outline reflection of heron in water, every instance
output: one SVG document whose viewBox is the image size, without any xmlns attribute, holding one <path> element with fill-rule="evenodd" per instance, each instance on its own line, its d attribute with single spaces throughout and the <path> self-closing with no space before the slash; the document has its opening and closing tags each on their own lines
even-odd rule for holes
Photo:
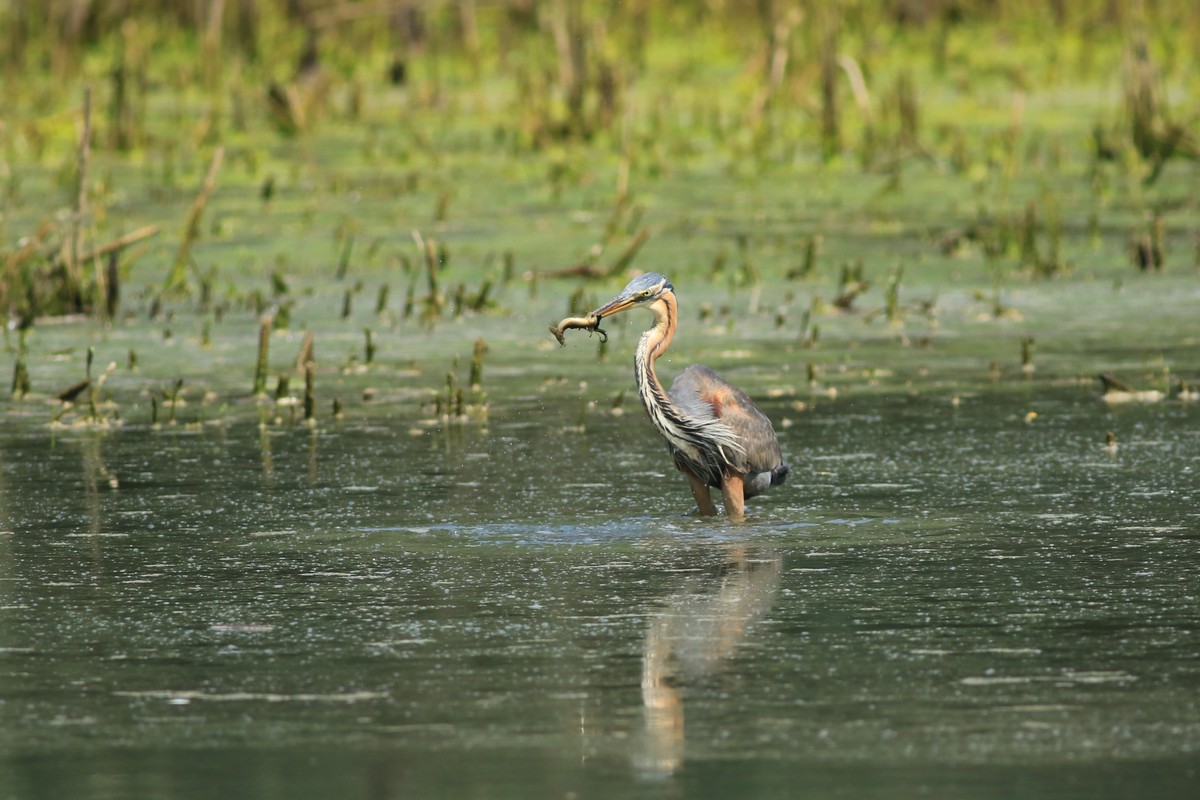
<svg viewBox="0 0 1200 800">
<path fill-rule="evenodd" d="M 597 326 L 601 319 L 641 305 L 653 313 L 656 324 L 641 337 L 635 356 L 635 376 L 639 395 L 652 423 L 665 438 L 678 468 L 688 479 L 701 515 L 716 515 L 709 487 L 721 489 L 727 516 L 736 520 L 743 516 L 745 500 L 784 482 L 789 470 L 783 462 L 780 446 L 771 422 L 745 393 L 725 381 L 709 368 L 691 364 L 676 377 L 669 390 L 665 392 L 654 371 L 654 362 L 666 351 L 675 334 L 679 308 L 671 282 L 661 274 L 647 273 L 632 280 L 617 297 L 590 315 Z"/>
<path fill-rule="evenodd" d="M 763 618 L 773 606 L 782 571 L 782 556 L 773 549 L 750 554 L 744 544 L 729 547 L 716 573 L 692 579 L 677 593 L 666 599 L 666 607 L 649 620 L 645 636 L 641 685 L 645 726 L 645 745 L 636 756 L 639 767 L 652 775 L 670 775 L 682 764 L 685 738 L 683 686 L 716 672 L 745 639 L 751 626 Z"/>
</svg>

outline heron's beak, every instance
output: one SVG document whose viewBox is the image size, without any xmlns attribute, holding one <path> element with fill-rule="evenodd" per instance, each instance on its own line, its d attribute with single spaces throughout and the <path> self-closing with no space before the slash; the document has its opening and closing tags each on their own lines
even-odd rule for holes
<svg viewBox="0 0 1200 800">
<path fill-rule="evenodd" d="M 626 296 L 619 296 L 604 306 L 592 312 L 592 316 L 598 319 L 613 315 L 635 306 L 636 302 L 632 297 Z"/>
</svg>

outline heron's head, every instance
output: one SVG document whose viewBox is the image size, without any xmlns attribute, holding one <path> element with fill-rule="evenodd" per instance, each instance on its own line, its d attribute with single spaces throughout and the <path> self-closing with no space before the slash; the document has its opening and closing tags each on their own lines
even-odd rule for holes
<svg viewBox="0 0 1200 800">
<path fill-rule="evenodd" d="M 635 278 L 610 302 L 593 312 L 594 316 L 601 319 L 635 307 L 651 307 L 668 294 L 673 294 L 673 286 L 666 277 L 658 273 L 646 273 Z"/>
</svg>

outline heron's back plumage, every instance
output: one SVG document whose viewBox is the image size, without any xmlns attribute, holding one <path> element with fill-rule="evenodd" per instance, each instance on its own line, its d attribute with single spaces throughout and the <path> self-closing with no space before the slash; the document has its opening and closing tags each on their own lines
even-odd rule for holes
<svg viewBox="0 0 1200 800">
<path fill-rule="evenodd" d="M 690 365 L 676 377 L 667 393 L 684 418 L 723 428 L 736 439 L 738 448 L 724 448 L 723 460 L 730 471 L 747 476 L 746 495 L 751 496 L 782 482 L 788 473 L 772 423 L 746 394 L 703 365 Z M 698 474 L 709 479 L 710 485 L 719 486 L 720 476 Z M 678 463 L 681 454 L 672 447 Z"/>
</svg>

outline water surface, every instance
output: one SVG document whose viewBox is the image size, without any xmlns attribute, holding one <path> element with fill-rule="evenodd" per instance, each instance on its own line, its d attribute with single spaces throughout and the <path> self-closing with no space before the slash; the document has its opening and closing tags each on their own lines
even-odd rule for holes
<svg viewBox="0 0 1200 800">
<path fill-rule="evenodd" d="M 411 431 L 408 421 L 356 420 L 309 429 L 235 424 L 205 428 L 127 426 L 116 433 L 34 430 L 5 437 L 0 565 L 0 767 L 9 796 L 476 796 L 927 796 L 1186 796 L 1200 766 L 1200 571 L 1197 560 L 1197 408 L 1177 402 L 1112 411 L 1075 389 L 1039 394 L 1032 422 L 1029 397 L 882 395 L 821 403 L 799 416 L 786 398 L 763 401 L 769 415 L 796 420 L 779 432 L 794 469 L 787 486 L 754 502 L 745 526 L 691 517 L 688 491 L 639 414 L 593 416 L 577 431 L 575 405 L 515 400 L 487 426 Z M 1103 430 L 1131 431 L 1106 451 Z"/>
</svg>

